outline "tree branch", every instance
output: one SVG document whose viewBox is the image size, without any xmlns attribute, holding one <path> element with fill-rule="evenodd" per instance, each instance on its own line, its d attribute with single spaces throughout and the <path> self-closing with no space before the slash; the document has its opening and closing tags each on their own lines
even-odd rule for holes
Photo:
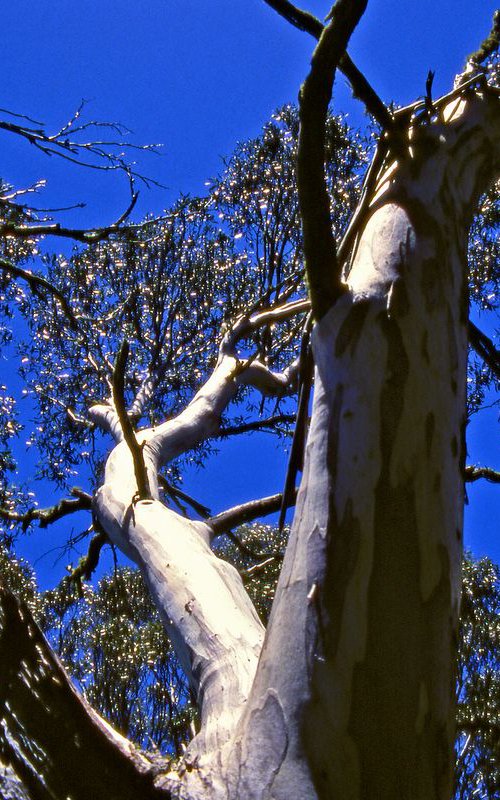
<svg viewBox="0 0 500 800">
<path fill-rule="evenodd" d="M 90 229 L 78 229 L 62 227 L 60 223 L 18 224 L 7 222 L 0 224 L 0 236 L 9 236 L 19 239 L 29 238 L 34 236 L 49 235 L 65 238 L 69 238 L 87 244 L 95 244 L 122 230 L 128 230 L 121 227 L 134 208 L 138 197 L 138 192 L 133 192 L 131 201 L 126 209 L 114 223 L 100 228 Z"/>
<path fill-rule="evenodd" d="M 210 509 L 183 491 L 168 482 L 162 475 L 158 475 L 158 482 L 163 491 L 170 495 L 175 499 L 178 499 L 188 504 L 204 519 L 210 516 Z"/>
<path fill-rule="evenodd" d="M 500 483 L 500 472 L 493 470 L 492 468 L 484 467 L 467 466 L 465 469 L 465 482 L 474 482 L 480 479 L 484 479 L 492 483 Z"/>
<path fill-rule="evenodd" d="M 495 377 L 500 379 L 500 353 L 496 348 L 491 339 L 469 320 L 468 326 L 469 338 L 469 342 L 473 348 L 491 370 Z"/>
<path fill-rule="evenodd" d="M 15 277 L 23 279 L 28 283 L 35 294 L 39 295 L 40 288 L 53 295 L 60 304 L 63 311 L 74 331 L 78 329 L 78 323 L 68 302 L 64 295 L 54 286 L 50 282 L 43 278 L 17 266 L 3 256 L 0 256 L 0 269 L 5 272 L 9 273 Z"/>
<path fill-rule="evenodd" d="M 309 291 L 314 319 L 321 319 L 342 294 L 341 271 L 337 263 L 335 241 L 330 220 L 330 201 L 326 186 L 324 170 L 325 156 L 325 126 L 336 68 L 345 51 L 351 34 L 366 8 L 367 0 L 337 0 L 330 14 L 331 21 L 324 29 L 312 58 L 311 70 L 301 89 L 299 101 L 301 124 L 300 128 L 297 163 L 297 177 L 300 209 L 302 218 L 304 250 Z"/>
<path fill-rule="evenodd" d="M 132 455 L 138 491 L 138 496 L 140 500 L 150 499 L 151 495 L 142 447 L 138 443 L 132 424 L 126 409 L 124 397 L 124 379 L 129 349 L 129 343 L 125 339 L 120 348 L 116 361 L 112 379 L 113 399 L 124 437 Z"/>
<path fill-rule="evenodd" d="M 77 692 L 60 662 L 36 624 L 28 607 L 4 588 L 0 586 L 0 715 L 3 719 L 0 735 L 0 745 L 18 775 L 31 790 L 33 797 L 61 798 L 70 796 L 75 800 L 108 800 L 111 796 L 129 800 L 139 797 L 149 800 L 167 798 L 168 794 L 155 787 L 154 780 L 166 762 L 154 764 L 103 720 Z"/>
<path fill-rule="evenodd" d="M 356 66 L 346 52 L 339 61 L 338 66 L 350 83 L 354 96 L 363 102 L 367 110 L 381 126 L 383 130 L 389 130 L 393 123 L 393 117 L 386 106 L 366 78 Z M 286 0 L 265 0 L 265 2 L 295 27 L 310 34 L 317 40 L 321 37 L 324 27 L 320 20 L 311 14 L 298 8 Z"/>
<path fill-rule="evenodd" d="M 488 35 L 483 41 L 475 52 L 468 57 L 467 62 L 477 67 L 481 65 L 484 61 L 496 51 L 497 51 L 500 45 L 500 9 L 494 12 L 492 27 Z"/>
<path fill-rule="evenodd" d="M 91 510 L 92 504 L 92 496 L 79 489 L 73 489 L 72 493 L 78 496 L 74 498 L 63 498 L 54 506 L 41 509 L 34 508 L 24 513 L 19 513 L 0 507 L 0 517 L 6 520 L 22 523 L 22 528 L 25 532 L 33 520 L 38 520 L 41 528 L 46 528 L 51 524 L 68 515 L 83 510 Z"/>
<path fill-rule="evenodd" d="M 92 538 L 89 544 L 87 555 L 80 559 L 78 566 L 72 570 L 67 579 L 76 584 L 80 595 L 83 595 L 81 579 L 89 580 L 97 567 L 99 562 L 100 553 L 104 545 L 109 542 L 108 536 L 103 530 L 99 530 Z"/>
<path fill-rule="evenodd" d="M 278 414 L 267 418 L 250 422 L 235 426 L 227 426 L 219 429 L 219 436 L 230 436 L 255 431 L 259 431 L 265 428 L 271 428 L 276 425 L 282 423 L 292 423 L 295 419 L 295 415 L 289 414 Z"/>
<path fill-rule="evenodd" d="M 232 529 L 238 526 L 256 519 L 279 511 L 282 503 L 282 493 L 247 502 L 229 509 L 205 520 L 205 524 L 211 528 L 215 537 L 226 534 Z M 296 503 L 296 490 L 290 498 L 289 505 L 292 506 Z"/>
</svg>

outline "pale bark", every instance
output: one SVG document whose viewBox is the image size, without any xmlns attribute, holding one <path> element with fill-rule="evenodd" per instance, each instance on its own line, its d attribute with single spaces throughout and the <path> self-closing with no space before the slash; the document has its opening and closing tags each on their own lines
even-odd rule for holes
<svg viewBox="0 0 500 800">
<path fill-rule="evenodd" d="M 157 427 L 140 431 L 136 438 L 142 446 L 152 500 L 137 500 L 137 486 L 132 457 L 126 442 L 120 441 L 107 460 L 104 483 L 95 497 L 94 512 L 99 523 L 114 543 L 139 566 L 199 702 L 202 728 L 191 744 L 184 763 L 196 763 L 216 752 L 227 742 L 234 730 L 251 688 L 264 636 L 264 629 L 235 569 L 226 562 L 216 557 L 209 547 L 214 532 L 207 524 L 186 519 L 166 507 L 159 499 L 158 471 L 161 466 L 219 431 L 221 415 L 241 385 L 250 385 L 265 394 L 283 395 L 293 386 L 298 366 L 294 363 L 282 373 L 273 373 L 258 361 L 242 362 L 234 354 L 238 336 L 265 322 L 302 310 L 303 304 L 288 304 L 286 310 L 242 319 L 223 340 L 218 363 L 212 375 L 181 414 Z M 103 425 L 108 425 L 109 415 L 101 415 Z"/>
<path fill-rule="evenodd" d="M 482 85 L 440 107 L 435 120 L 416 122 L 402 133 L 397 162 L 389 154 L 382 166 L 369 207 L 365 212 L 343 295 L 314 328 L 315 394 L 303 476 L 293 528 L 266 636 L 237 572 L 210 551 L 211 526 L 182 518 L 159 501 L 158 470 L 163 464 L 220 431 L 220 416 L 243 383 L 280 395 L 294 384 L 298 364 L 277 375 L 258 362 L 242 363 L 235 355 L 236 342 L 263 321 L 258 316 L 243 319 L 225 336 L 215 371 L 178 418 L 139 432 L 152 499 L 139 500 L 132 456 L 111 406 L 94 407 L 92 418 L 118 441 L 107 462 L 104 483 L 94 498 L 94 517 L 114 543 L 138 564 L 199 700 L 201 726 L 178 770 L 155 778 L 155 791 L 190 800 L 358 800 L 379 797 L 389 800 L 449 800 L 452 757 L 454 673 L 462 527 L 467 316 L 466 234 L 477 195 L 499 167 L 500 116 L 498 94 Z"/>
<path fill-rule="evenodd" d="M 311 798 L 444 800 L 450 797 L 454 714 L 454 669 L 459 598 L 462 525 L 467 323 L 466 235 L 475 201 L 499 166 L 500 113 L 497 93 L 484 90 L 447 106 L 438 122 L 409 130 L 408 154 L 404 162 L 384 165 L 348 277 L 349 291 L 314 329 L 315 395 L 304 471 L 293 528 L 253 689 L 228 764 L 234 782 L 230 798 Z M 256 786 L 252 778 L 267 725 L 272 725 L 274 749 L 267 785 Z"/>
</svg>

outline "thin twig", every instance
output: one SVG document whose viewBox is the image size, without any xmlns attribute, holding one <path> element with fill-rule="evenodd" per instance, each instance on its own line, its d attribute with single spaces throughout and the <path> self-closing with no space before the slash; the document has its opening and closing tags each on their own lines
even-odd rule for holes
<svg viewBox="0 0 500 800">
<path fill-rule="evenodd" d="M 10 273 L 13 276 L 25 280 L 37 295 L 41 288 L 53 295 L 60 304 L 63 311 L 73 329 L 78 331 L 78 322 L 66 298 L 55 286 L 45 279 L 17 266 L 3 256 L 0 256 L 0 270 Z"/>
<path fill-rule="evenodd" d="M 158 477 L 158 483 L 164 491 L 175 499 L 177 498 L 191 506 L 203 519 L 210 517 L 210 509 L 185 492 L 184 492 L 177 487 L 167 481 L 164 476 L 160 475 Z"/>
<path fill-rule="evenodd" d="M 0 236 L 9 236 L 18 239 L 24 239 L 36 236 L 54 236 L 62 238 L 69 238 L 87 244 L 95 244 L 120 231 L 127 232 L 127 228 L 120 228 L 134 209 L 138 196 L 138 192 L 134 192 L 128 206 L 116 221 L 105 227 L 90 229 L 80 229 L 63 227 L 60 223 L 18 224 L 7 222 L 0 224 Z"/>
</svg>

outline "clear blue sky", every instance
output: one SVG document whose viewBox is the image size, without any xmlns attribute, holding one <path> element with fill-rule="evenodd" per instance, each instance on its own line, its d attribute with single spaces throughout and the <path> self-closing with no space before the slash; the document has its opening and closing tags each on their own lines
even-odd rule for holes
<svg viewBox="0 0 500 800">
<path fill-rule="evenodd" d="M 236 142 L 257 134 L 276 106 L 295 98 L 308 67 L 314 41 L 305 34 L 294 30 L 260 0 L 133 0 L 36 0 L 18 0 L 3 4 L 0 106 L 41 119 L 56 129 L 72 114 L 82 98 L 89 100 L 88 115 L 95 119 L 118 120 L 132 129 L 134 142 L 163 142 L 163 156 L 141 160 L 141 169 L 167 186 L 167 190 L 142 191 L 137 216 L 150 211 L 158 214 L 181 193 L 203 193 L 205 180 L 219 171 L 222 156 L 230 154 Z M 387 102 L 407 103 L 423 93 L 428 69 L 435 70 L 435 93 L 448 91 L 466 56 L 488 32 L 496 0 L 369 0 L 368 10 L 352 40 L 350 54 Z M 69 225 L 98 225 L 114 219 L 127 204 L 127 186 L 119 179 L 44 158 L 23 142 L 2 134 L 0 176 L 19 186 L 47 176 L 49 182 L 43 204 L 64 205 L 85 199 L 88 208 L 65 217 Z M 238 501 L 281 489 L 283 459 L 264 437 L 252 437 L 242 466 L 237 458 L 236 443 L 228 443 L 220 457 L 202 472 L 188 477 L 188 487 L 217 510 Z M 466 514 L 466 541 L 479 554 L 488 553 L 500 562 L 499 509 L 500 487 L 475 484 L 470 490 L 471 503 Z M 471 423 L 471 459 L 500 469 L 500 452 L 496 411 Z M 334 98 L 335 111 L 347 111 L 353 124 L 363 125 L 363 110 L 351 100 L 343 78 L 338 80 Z M 322 18 L 329 10 L 329 3 L 311 0 L 306 8 Z"/>
</svg>

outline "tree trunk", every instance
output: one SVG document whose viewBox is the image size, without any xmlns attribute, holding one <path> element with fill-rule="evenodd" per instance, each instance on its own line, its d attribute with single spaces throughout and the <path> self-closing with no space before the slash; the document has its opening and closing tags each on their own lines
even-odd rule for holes
<svg viewBox="0 0 500 800">
<path fill-rule="evenodd" d="M 409 127 L 406 157 L 384 163 L 348 275 L 348 292 L 314 328 L 315 395 L 303 477 L 291 536 L 254 685 L 229 762 L 233 782 L 229 797 L 284 800 L 307 798 L 446 800 L 450 798 L 454 728 L 454 690 L 461 561 L 468 304 L 467 289 L 467 231 L 478 194 L 498 171 L 500 122 L 498 93 L 487 90 L 445 104 L 434 123 Z"/>
<path fill-rule="evenodd" d="M 500 114 L 498 92 L 480 83 L 437 103 L 432 118 L 411 119 L 401 126 L 395 157 L 389 148 L 362 216 L 345 292 L 314 328 L 315 394 L 302 483 L 291 536 L 266 636 L 236 571 L 211 553 L 209 525 L 182 519 L 159 500 L 157 473 L 162 464 L 218 431 L 221 414 L 242 382 L 279 394 L 289 386 L 294 369 L 277 376 L 256 361 L 241 363 L 234 354 L 237 338 L 286 309 L 243 318 L 225 337 L 215 372 L 178 418 L 138 434 L 151 496 L 137 500 L 137 468 L 111 405 L 95 409 L 94 416 L 119 442 L 108 459 L 104 484 L 95 496 L 94 517 L 111 539 L 138 563 L 198 697 L 202 726 L 177 771 L 163 774 L 113 740 L 87 708 L 74 713 L 76 697 L 23 608 L 3 611 L 5 619 L 27 633 L 23 646 L 30 654 L 28 679 L 18 668 L 27 657 L 11 655 L 3 701 L 34 753 L 50 751 L 54 796 L 85 796 L 87 783 L 97 772 L 84 767 L 115 747 L 116 763 L 106 756 L 106 781 L 113 786 L 115 774 L 135 792 L 124 763 L 137 780 L 137 797 L 170 796 L 193 800 L 450 800 L 454 725 L 454 679 L 461 559 L 467 335 L 467 231 L 478 195 L 500 168 Z M 61 689 L 57 708 L 67 708 L 62 739 L 73 759 L 84 766 L 66 791 L 48 725 L 61 725 L 42 710 L 33 724 L 25 696 L 43 663 L 43 689 L 52 689 L 51 677 Z M 24 715 L 18 723 L 16 702 Z"/>
</svg>

